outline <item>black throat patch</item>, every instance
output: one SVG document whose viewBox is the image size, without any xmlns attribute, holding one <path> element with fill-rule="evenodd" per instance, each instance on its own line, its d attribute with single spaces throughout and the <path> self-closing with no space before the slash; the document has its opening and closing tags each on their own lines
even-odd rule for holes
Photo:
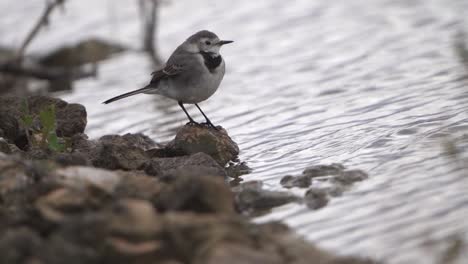
<svg viewBox="0 0 468 264">
<path fill-rule="evenodd" d="M 201 53 L 204 59 L 204 63 L 209 70 L 210 72 L 214 72 L 215 69 L 221 65 L 222 59 L 221 55 L 216 55 L 212 53 L 202 51 Z"/>
</svg>

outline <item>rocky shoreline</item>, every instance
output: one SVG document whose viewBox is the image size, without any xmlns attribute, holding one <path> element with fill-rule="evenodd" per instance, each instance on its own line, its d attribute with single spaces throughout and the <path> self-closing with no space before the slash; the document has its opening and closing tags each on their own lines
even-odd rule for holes
<svg viewBox="0 0 468 264">
<path fill-rule="evenodd" d="M 48 97 L 34 96 L 27 99 L 16 97 L 0 97 L 0 256 L 0 263 L 26 263 L 30 264 L 69 263 L 294 263 L 377 263 L 373 261 L 350 257 L 340 257 L 321 250 L 303 240 L 282 223 L 255 224 L 249 221 L 249 216 L 289 202 L 303 202 L 304 198 L 295 196 L 287 192 L 275 192 L 263 190 L 261 182 L 244 182 L 231 188 L 227 182 L 228 176 L 237 177 L 249 168 L 238 160 L 239 147 L 220 126 L 218 130 L 202 126 L 182 126 L 172 141 L 162 146 L 143 134 L 107 135 L 92 141 L 84 133 L 87 119 L 86 110 L 83 106 Z M 344 186 L 367 177 L 363 172 L 346 170 L 339 166 L 310 169 L 299 176 L 287 176 L 281 181 L 285 188 L 297 187 L 308 188 L 313 178 L 320 177 L 327 169 L 338 175 L 332 179 Z M 310 188 L 304 199 L 309 208 L 318 209 L 336 192 Z M 51 123 L 43 109 L 52 105 L 54 115 Z"/>
</svg>

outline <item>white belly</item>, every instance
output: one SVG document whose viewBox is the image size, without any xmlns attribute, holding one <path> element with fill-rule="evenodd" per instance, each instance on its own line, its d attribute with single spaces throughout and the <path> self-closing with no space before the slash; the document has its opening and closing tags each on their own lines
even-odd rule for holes
<svg viewBox="0 0 468 264">
<path fill-rule="evenodd" d="M 214 94 L 218 88 L 223 78 L 225 70 L 224 60 L 218 68 L 211 72 L 204 65 L 200 65 L 199 72 L 193 72 L 189 74 L 185 71 L 177 78 L 163 80 L 158 86 L 157 93 L 183 103 L 195 104 L 206 100 Z"/>
</svg>

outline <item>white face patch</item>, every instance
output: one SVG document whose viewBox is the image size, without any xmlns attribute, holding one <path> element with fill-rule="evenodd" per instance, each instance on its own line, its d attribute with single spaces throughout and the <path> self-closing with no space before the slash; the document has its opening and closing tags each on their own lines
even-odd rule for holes
<svg viewBox="0 0 468 264">
<path fill-rule="evenodd" d="M 220 47 L 221 46 L 216 44 L 220 41 L 219 40 L 217 37 L 216 39 L 210 38 L 201 38 L 199 42 L 199 47 L 200 51 L 202 51 L 217 54 L 215 55 L 219 54 Z"/>
</svg>

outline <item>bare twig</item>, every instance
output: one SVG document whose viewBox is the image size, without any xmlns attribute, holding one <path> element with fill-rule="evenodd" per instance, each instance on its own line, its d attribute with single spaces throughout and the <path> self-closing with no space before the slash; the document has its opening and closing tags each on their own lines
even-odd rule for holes
<svg viewBox="0 0 468 264">
<path fill-rule="evenodd" d="M 41 16 L 35 25 L 31 30 L 16 53 L 15 58 L 15 62 L 16 60 L 19 64 L 21 62 L 24 56 L 25 51 L 28 46 L 32 41 L 42 27 L 48 24 L 49 20 L 49 17 L 52 11 L 57 7 L 63 4 L 65 0 L 49 0 Z"/>
<path fill-rule="evenodd" d="M 158 12 L 159 0 L 140 0 L 139 2 L 140 12 L 142 17 L 143 29 L 143 50 L 149 54 L 152 61 L 156 66 L 162 65 L 162 62 L 156 51 L 155 42 L 156 31 L 157 25 L 157 18 Z"/>
</svg>

